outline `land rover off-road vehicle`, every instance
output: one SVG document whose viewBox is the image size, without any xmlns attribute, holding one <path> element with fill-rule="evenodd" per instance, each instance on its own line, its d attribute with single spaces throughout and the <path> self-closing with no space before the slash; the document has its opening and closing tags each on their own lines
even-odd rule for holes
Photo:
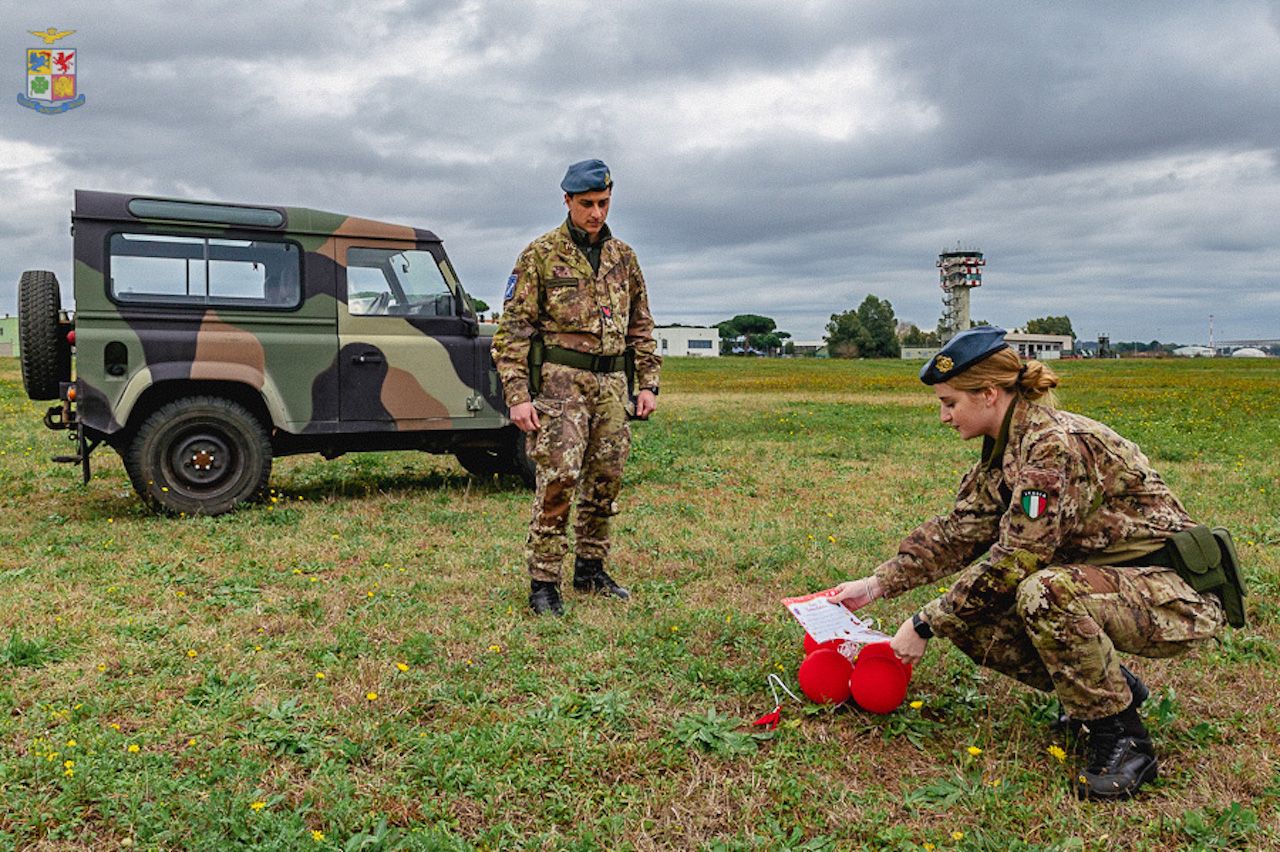
<svg viewBox="0 0 1280 852">
<path fill-rule="evenodd" d="M 217 515 L 265 492 L 275 456 L 317 452 L 330 459 L 351 451 L 410 449 L 451 454 L 476 475 L 513 474 L 532 484 L 533 471 L 518 432 L 510 422 L 489 350 L 494 326 L 480 324 L 438 237 L 430 231 L 302 208 L 200 202 L 77 190 L 72 218 L 75 314 L 61 310 L 59 284 L 51 271 L 25 271 L 18 286 L 23 384 L 32 400 L 61 400 L 44 415 L 47 427 L 68 430 L 78 450 L 56 460 L 80 464 L 88 482 L 90 453 L 103 442 L 120 454 L 133 487 L 152 508 L 173 513 Z"/>
</svg>

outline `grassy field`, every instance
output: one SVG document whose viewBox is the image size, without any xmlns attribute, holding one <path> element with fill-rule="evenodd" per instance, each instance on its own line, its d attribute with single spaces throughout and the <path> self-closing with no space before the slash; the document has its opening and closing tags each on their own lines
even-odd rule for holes
<svg viewBox="0 0 1280 852">
<path fill-rule="evenodd" d="M 669 361 L 657 418 L 636 428 L 611 568 L 635 596 L 629 604 L 570 595 L 564 620 L 526 616 L 527 583 L 521 557 L 530 495 L 510 484 L 470 480 L 451 459 L 409 453 L 280 459 L 270 501 L 218 519 L 162 519 L 143 512 L 114 453 L 96 453 L 94 480 L 82 488 L 78 469 L 47 461 L 72 446 L 38 422 L 43 409 L 22 394 L 16 361 L 0 361 L 0 848 L 570 849 L 931 849 L 1275 848 L 1280 845 L 1280 665 L 1280 361 L 1069 362 L 1061 364 L 1063 406 L 1103 420 L 1139 442 L 1197 518 L 1233 529 L 1248 571 L 1250 625 L 1187 659 L 1130 662 L 1154 689 L 1146 710 L 1161 756 L 1161 780 L 1131 804 L 1081 804 L 1068 795 L 1069 768 L 1052 755 L 1051 700 L 974 666 L 942 641 L 933 642 L 911 685 L 910 705 L 887 717 L 787 703 L 777 732 L 754 737 L 745 722 L 773 707 L 764 678 L 775 671 L 794 684 L 802 633 L 777 600 L 870 572 L 922 518 L 946 510 L 960 476 L 980 449 L 943 428 L 913 364 L 800 361 Z M 892 626 L 937 591 L 922 589 L 869 610 Z"/>
</svg>

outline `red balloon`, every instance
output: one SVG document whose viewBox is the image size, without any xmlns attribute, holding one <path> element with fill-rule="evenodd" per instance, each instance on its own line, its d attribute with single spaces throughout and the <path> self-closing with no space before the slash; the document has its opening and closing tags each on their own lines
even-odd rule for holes
<svg viewBox="0 0 1280 852">
<path fill-rule="evenodd" d="M 912 673 L 912 667 L 898 659 L 887 643 L 876 643 L 864 647 L 853 667 L 850 678 L 850 693 L 854 701 L 865 710 L 879 714 L 887 714 L 897 709 L 906 697 L 907 689 Z"/>
<path fill-rule="evenodd" d="M 821 649 L 829 649 L 838 650 L 845 640 L 837 638 L 819 644 L 813 637 L 806 632 L 803 640 L 804 652 L 806 656 L 816 650 Z"/>
<path fill-rule="evenodd" d="M 853 665 L 838 651 L 828 648 L 819 648 L 807 656 L 799 668 L 798 678 L 801 689 L 808 698 L 815 703 L 832 704 L 841 704 L 850 697 L 850 677 Z"/>
</svg>

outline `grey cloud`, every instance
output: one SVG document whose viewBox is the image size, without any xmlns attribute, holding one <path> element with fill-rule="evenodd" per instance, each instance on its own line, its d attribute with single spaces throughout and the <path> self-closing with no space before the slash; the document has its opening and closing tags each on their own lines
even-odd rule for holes
<svg viewBox="0 0 1280 852">
<path fill-rule="evenodd" d="M 66 215 L 74 186 L 306 205 L 433 228 L 443 236 L 467 287 L 494 305 L 518 250 L 564 215 L 556 186 L 566 162 L 601 155 L 616 171 L 615 232 L 639 250 L 660 320 L 709 322 L 746 311 L 769 314 L 799 338 L 818 337 L 829 314 L 856 306 L 869 292 L 890 299 L 899 316 L 932 328 L 941 309 L 933 257 L 958 240 L 988 251 L 987 285 L 974 294 L 974 315 L 1011 325 L 1045 314 L 1069 314 L 1081 332 L 1140 338 L 1200 339 L 1208 312 L 1237 336 L 1280 336 L 1275 317 L 1249 304 L 1274 286 L 1280 67 L 1276 5 L 1241 1 L 1190 7 L 1151 2 L 1078 4 L 841 2 L 675 3 L 573 5 L 459 2 L 241 4 L 215 12 L 157 4 L 71 4 L 88 102 L 77 114 L 51 118 L 2 107 L 0 142 L 37 139 L 55 154 L 41 184 L 0 171 L 0 186 L 21 194 L 0 219 L 0 310 L 11 309 L 18 272 L 37 265 L 70 276 Z M 747 136 L 731 137 L 697 119 L 664 129 L 670 139 L 645 136 L 648 112 L 688 90 L 801 74 L 854 50 L 874 56 L 902 110 L 928 108 L 933 124 L 890 123 L 837 140 L 765 123 Z M 349 85 L 351 102 L 308 107 L 307 75 L 273 89 L 280 68 L 336 75 Z M 31 40 L 23 31 L 0 32 L 1 61 Z M 454 60 L 434 74 L 427 44 L 439 44 Z M 822 93 L 835 110 L 855 96 L 838 89 Z M 715 143 L 694 149 L 681 144 L 690 132 Z"/>
</svg>

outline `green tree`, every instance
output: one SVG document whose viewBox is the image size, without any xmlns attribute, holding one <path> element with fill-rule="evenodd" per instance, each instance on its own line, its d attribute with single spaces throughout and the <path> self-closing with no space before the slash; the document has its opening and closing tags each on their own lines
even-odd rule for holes
<svg viewBox="0 0 1280 852">
<path fill-rule="evenodd" d="M 896 358 L 900 356 L 901 348 L 896 334 L 897 322 L 891 303 L 887 300 L 883 300 L 873 295 L 868 295 L 858 309 L 858 315 L 868 339 L 867 346 L 863 347 L 863 357 Z"/>
<path fill-rule="evenodd" d="M 832 315 L 827 327 L 827 343 L 832 357 L 896 358 L 900 355 L 901 347 L 896 334 L 897 322 L 890 302 L 869 294 L 856 310 Z"/>
<path fill-rule="evenodd" d="M 855 358 L 861 355 L 861 344 L 865 342 L 865 332 L 856 311 L 852 310 L 832 315 L 826 327 L 826 341 L 831 358 Z"/>
<path fill-rule="evenodd" d="M 1069 317 L 1065 316 L 1050 316 L 1029 320 L 1026 325 L 1026 332 L 1036 334 L 1069 335 L 1074 338 L 1075 336 Z"/>
<path fill-rule="evenodd" d="M 928 335 L 919 329 L 915 324 L 911 324 L 901 339 L 901 346 L 915 348 L 928 346 Z"/>
<path fill-rule="evenodd" d="M 748 348 L 766 352 L 780 349 L 782 345 L 781 338 L 791 336 L 786 332 L 776 331 L 777 325 L 774 319 L 760 315 L 742 314 L 717 324 L 720 338 L 722 355 L 731 353 L 734 342 L 741 336 Z"/>
</svg>

